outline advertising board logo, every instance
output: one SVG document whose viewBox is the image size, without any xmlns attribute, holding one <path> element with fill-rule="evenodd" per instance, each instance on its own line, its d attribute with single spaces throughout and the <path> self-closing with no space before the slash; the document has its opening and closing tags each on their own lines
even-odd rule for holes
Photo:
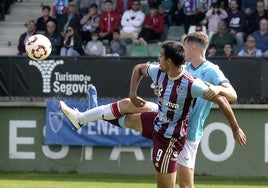
<svg viewBox="0 0 268 188">
<path fill-rule="evenodd" d="M 50 112 L 49 115 L 49 120 L 50 126 L 53 132 L 56 133 L 60 130 L 63 124 L 63 114 L 59 112 Z"/>
<path fill-rule="evenodd" d="M 29 65 L 35 66 L 40 72 L 42 76 L 43 82 L 43 93 L 50 93 L 51 91 L 51 84 L 50 84 L 52 73 L 55 67 L 59 65 L 63 65 L 64 63 L 64 61 L 62 60 L 45 60 L 40 63 L 41 62 L 37 61 L 30 60 L 29 63 Z"/>
<path fill-rule="evenodd" d="M 91 76 L 83 73 L 69 73 L 66 69 L 64 72 L 60 71 L 54 71 L 55 67 L 59 65 L 63 65 L 65 61 L 61 60 L 53 60 L 35 61 L 31 60 L 30 62 L 29 60 L 29 65 L 35 66 L 40 72 L 43 80 L 43 93 L 47 93 L 64 94 L 68 96 L 70 96 L 74 94 L 78 94 L 87 93 L 87 91 L 91 84 Z"/>
</svg>

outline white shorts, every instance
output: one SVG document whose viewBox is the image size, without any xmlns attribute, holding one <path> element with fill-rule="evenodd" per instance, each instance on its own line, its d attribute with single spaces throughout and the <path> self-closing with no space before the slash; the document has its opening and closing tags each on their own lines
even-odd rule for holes
<svg viewBox="0 0 268 188">
<path fill-rule="evenodd" d="M 187 140 L 186 141 L 182 151 L 179 153 L 178 160 L 178 164 L 179 164 L 185 167 L 189 168 L 194 169 L 195 165 L 196 156 L 198 148 L 200 141 L 200 140 L 193 141 Z"/>
</svg>

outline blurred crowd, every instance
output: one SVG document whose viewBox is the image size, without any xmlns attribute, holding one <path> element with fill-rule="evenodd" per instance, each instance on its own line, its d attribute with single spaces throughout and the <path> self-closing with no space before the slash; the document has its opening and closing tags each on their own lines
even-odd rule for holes
<svg viewBox="0 0 268 188">
<path fill-rule="evenodd" d="M 45 5 L 42 8 L 42 15 L 38 18 L 31 20 L 26 23 L 27 28 L 26 32 L 22 33 L 19 39 L 18 50 L 18 55 L 25 55 L 25 44 L 28 38 L 35 34 L 42 34 L 48 37 L 52 44 L 53 49 L 51 55 L 70 56 L 127 56 L 127 45 L 146 45 L 149 43 L 157 43 L 165 39 L 164 35 L 170 26 L 179 26 L 183 28 L 184 33 L 197 32 L 204 32 L 210 37 L 210 44 L 207 51 L 207 57 L 216 57 L 253 56 L 257 57 L 264 56 L 268 56 L 268 12 L 266 8 L 268 4 L 267 0 L 147 0 L 143 1 L 137 0 L 55 0 L 52 7 Z"/>
</svg>

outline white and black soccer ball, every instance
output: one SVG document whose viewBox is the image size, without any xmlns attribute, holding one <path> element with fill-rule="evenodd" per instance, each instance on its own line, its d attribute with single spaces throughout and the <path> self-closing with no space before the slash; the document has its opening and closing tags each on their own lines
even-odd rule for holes
<svg viewBox="0 0 268 188">
<path fill-rule="evenodd" d="M 50 40 L 45 36 L 40 34 L 36 34 L 36 35 L 31 36 L 27 41 L 25 46 L 27 54 L 31 59 L 39 61 L 46 59 L 50 54 L 52 49 L 52 46 Z"/>
</svg>

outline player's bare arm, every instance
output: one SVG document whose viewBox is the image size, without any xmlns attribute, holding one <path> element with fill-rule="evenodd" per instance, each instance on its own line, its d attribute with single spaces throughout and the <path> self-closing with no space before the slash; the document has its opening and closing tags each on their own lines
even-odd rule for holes
<svg viewBox="0 0 268 188">
<path fill-rule="evenodd" d="M 240 128 L 236 118 L 232 109 L 226 97 L 219 95 L 218 95 L 212 99 L 212 101 L 217 103 L 219 107 L 224 114 L 225 116 L 228 120 L 232 130 L 234 139 L 238 142 L 240 146 L 244 146 L 245 145 L 247 141 L 246 136 L 242 129 Z"/>
<path fill-rule="evenodd" d="M 225 96 L 227 100 L 231 102 L 235 102 L 237 100 L 237 96 L 236 92 L 230 83 L 222 83 L 222 84 L 217 86 L 207 83 L 209 85 L 209 89 L 206 93 L 204 97 L 209 100 L 212 100 L 216 95 L 220 95 Z"/>
<path fill-rule="evenodd" d="M 143 107 L 145 105 L 145 101 L 141 98 L 137 96 L 137 92 L 138 88 L 139 85 L 141 80 L 142 80 L 143 76 L 148 76 L 147 70 L 149 66 L 148 62 L 143 64 L 139 64 L 134 67 L 131 78 L 130 86 L 129 97 L 132 103 L 137 107 Z"/>
</svg>

